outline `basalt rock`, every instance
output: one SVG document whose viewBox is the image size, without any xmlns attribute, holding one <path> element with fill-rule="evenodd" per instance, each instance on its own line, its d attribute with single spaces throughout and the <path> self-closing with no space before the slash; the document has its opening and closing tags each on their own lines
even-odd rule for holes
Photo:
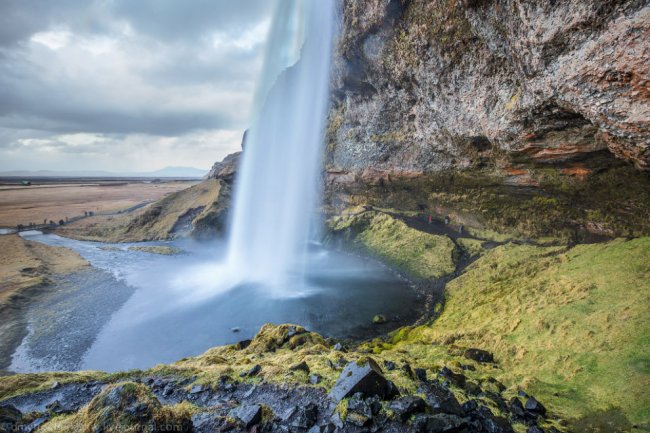
<svg viewBox="0 0 650 433">
<path fill-rule="evenodd" d="M 333 101 L 328 132 L 328 180 L 335 183 L 377 179 L 393 176 L 410 177 L 426 172 L 493 165 L 502 167 L 512 162 L 559 166 L 609 153 L 643 170 L 650 170 L 650 71 L 646 65 L 650 52 L 650 4 L 641 0 L 542 2 L 530 0 L 478 1 L 416 0 L 342 0 L 342 26 L 332 75 Z"/>
<path fill-rule="evenodd" d="M 329 395 L 334 401 L 338 402 L 344 398 L 360 393 L 366 396 L 378 396 L 382 398 L 388 399 L 398 394 L 395 386 L 384 377 L 380 368 L 372 358 L 367 358 L 364 360 L 351 362 L 346 365 Z"/>
</svg>

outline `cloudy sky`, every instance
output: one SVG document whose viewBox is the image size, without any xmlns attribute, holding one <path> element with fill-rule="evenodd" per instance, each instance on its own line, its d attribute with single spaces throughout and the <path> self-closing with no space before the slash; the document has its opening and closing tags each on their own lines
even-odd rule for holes
<svg viewBox="0 0 650 433">
<path fill-rule="evenodd" d="M 191 166 L 208 169 L 211 164 L 239 147 L 242 132 L 246 128 L 273 6 L 269 0 L 0 0 L 0 171 L 29 169 L 138 171 L 153 170 L 168 166 Z"/>
</svg>

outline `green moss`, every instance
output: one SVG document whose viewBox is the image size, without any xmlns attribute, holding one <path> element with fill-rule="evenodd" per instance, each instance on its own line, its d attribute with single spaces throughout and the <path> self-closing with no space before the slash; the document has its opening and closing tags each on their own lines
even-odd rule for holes
<svg viewBox="0 0 650 433">
<path fill-rule="evenodd" d="M 606 244 L 580 245 L 568 251 L 562 248 L 506 245 L 488 252 L 463 275 L 449 284 L 449 295 L 443 315 L 420 337 L 425 341 L 485 348 L 494 353 L 503 370 L 499 376 L 507 383 L 525 388 L 544 401 L 555 411 L 568 418 L 583 416 L 595 411 L 619 407 L 634 422 L 646 422 L 650 418 L 645 391 L 650 379 L 648 372 L 650 322 L 648 315 L 650 300 L 650 237 L 628 241 L 618 240 Z"/>
<path fill-rule="evenodd" d="M 178 254 L 182 252 L 179 248 L 168 246 L 132 246 L 127 249 L 131 251 L 136 251 L 162 255 L 174 255 Z"/>
<path fill-rule="evenodd" d="M 480 254 L 484 251 L 483 248 L 483 241 L 474 239 L 466 238 L 460 238 L 455 242 L 470 256 L 475 256 Z"/>
<path fill-rule="evenodd" d="M 366 212 L 351 217 L 335 220 L 331 226 L 334 231 L 339 231 L 352 228 L 357 232 L 353 240 L 355 244 L 361 246 L 369 252 L 412 276 L 416 278 L 439 278 L 453 273 L 455 269 L 455 246 L 449 238 L 418 231 L 409 227 L 405 223 L 386 214 L 375 212 Z"/>
</svg>

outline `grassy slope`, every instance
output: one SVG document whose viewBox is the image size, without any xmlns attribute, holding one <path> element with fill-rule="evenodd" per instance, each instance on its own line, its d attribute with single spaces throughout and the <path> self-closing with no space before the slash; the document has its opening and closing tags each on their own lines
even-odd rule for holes
<svg viewBox="0 0 650 433">
<path fill-rule="evenodd" d="M 425 233 L 408 227 L 405 223 L 383 213 L 370 211 L 359 213 L 348 213 L 337 219 L 332 224 L 333 231 L 341 231 L 350 228 L 359 230 L 355 237 L 354 242 L 375 256 L 400 269 L 404 270 L 412 277 L 424 279 L 439 278 L 454 272 L 456 251 L 453 242 L 447 237 Z"/>
<path fill-rule="evenodd" d="M 62 236 L 85 240 L 111 242 L 134 242 L 146 240 L 163 240 L 168 238 L 172 229 L 179 218 L 191 209 L 204 207 L 203 211 L 194 220 L 199 220 L 210 211 L 211 206 L 216 202 L 219 196 L 221 185 L 218 180 L 211 179 L 181 191 L 176 192 L 132 214 L 112 217 L 95 217 L 59 229 Z"/>
<path fill-rule="evenodd" d="M 394 340 L 399 343 L 390 350 L 412 351 L 415 357 L 423 358 L 440 356 L 434 351 L 423 351 L 419 344 L 434 343 L 463 347 L 478 347 L 493 351 L 501 368 L 495 375 L 507 384 L 525 389 L 539 397 L 555 412 L 567 418 L 574 418 L 618 406 L 632 422 L 648 423 L 650 419 L 647 390 L 650 385 L 649 357 L 650 323 L 648 309 L 650 298 L 650 237 L 628 241 L 620 240 L 598 245 L 580 245 L 568 251 L 560 248 L 506 245 L 488 252 L 470 267 L 465 274 L 450 283 L 445 311 L 434 324 L 402 333 Z"/>
</svg>

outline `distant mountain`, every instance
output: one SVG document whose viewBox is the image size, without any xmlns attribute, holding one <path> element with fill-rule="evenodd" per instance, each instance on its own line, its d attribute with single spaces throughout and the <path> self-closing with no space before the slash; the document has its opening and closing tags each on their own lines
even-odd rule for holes
<svg viewBox="0 0 650 433">
<path fill-rule="evenodd" d="M 134 177 L 161 178 L 201 178 L 207 174 L 209 170 L 204 170 L 191 167 L 166 167 L 162 169 L 150 172 L 112 172 L 97 170 L 83 170 L 67 171 L 45 170 L 32 171 L 26 170 L 17 170 L 0 172 L 0 177 L 26 177 L 30 178 L 47 177 Z"/>
</svg>

